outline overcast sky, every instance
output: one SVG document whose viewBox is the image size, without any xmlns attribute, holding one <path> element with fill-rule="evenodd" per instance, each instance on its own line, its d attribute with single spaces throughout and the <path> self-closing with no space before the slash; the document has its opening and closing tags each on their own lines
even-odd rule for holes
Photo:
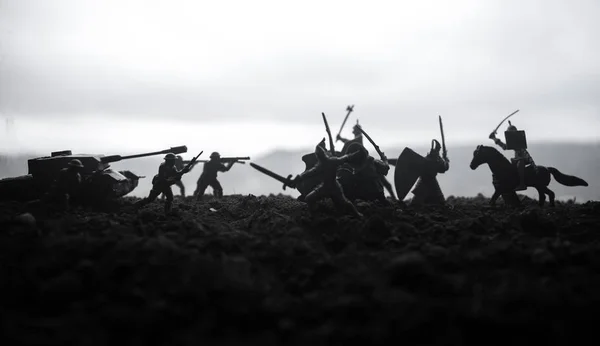
<svg viewBox="0 0 600 346">
<path fill-rule="evenodd" d="M 108 150 L 122 146 L 138 149 L 185 144 L 240 154 L 261 152 L 277 146 L 290 147 L 312 145 L 325 135 L 320 114 L 326 112 L 335 137 L 349 104 L 357 105 L 343 134 L 348 137 L 357 118 L 373 138 L 383 145 L 408 142 L 428 142 L 439 135 L 437 115 L 442 114 L 449 144 L 464 142 L 489 143 L 487 136 L 502 118 L 517 109 L 521 111 L 511 119 L 532 140 L 565 139 L 600 140 L 600 0 L 349 1 L 280 1 L 70 0 L 0 0 L 0 117 L 15 120 L 11 132 L 3 131 L 0 146 L 13 150 L 26 148 Z"/>
</svg>

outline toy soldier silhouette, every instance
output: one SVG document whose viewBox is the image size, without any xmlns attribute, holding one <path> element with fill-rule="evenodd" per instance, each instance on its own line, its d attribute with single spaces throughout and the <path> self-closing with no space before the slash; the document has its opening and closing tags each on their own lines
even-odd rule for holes
<svg viewBox="0 0 600 346">
<path fill-rule="evenodd" d="M 361 130 L 362 128 L 357 119 L 357 123 L 354 125 L 353 130 L 354 138 L 350 140 L 342 137 L 339 133 L 336 137 L 337 140 L 342 141 L 344 145 L 341 152 L 344 154 L 348 153 L 350 146 L 355 143 L 363 145 L 363 135 Z M 396 197 L 389 181 L 385 177 L 387 173 L 379 176 L 380 184 L 385 187 L 388 192 L 394 201 Z"/>
<path fill-rule="evenodd" d="M 181 155 L 177 155 L 176 157 L 175 155 L 175 168 L 180 171 L 182 171 L 183 170 L 185 166 L 183 158 Z M 181 196 L 185 198 L 185 187 L 182 181 L 181 180 L 177 180 L 173 185 L 175 185 L 179 187 Z M 161 195 L 161 200 L 165 198 L 164 194 Z"/>
<path fill-rule="evenodd" d="M 66 210 L 68 210 L 73 200 L 77 198 L 82 184 L 82 179 L 81 172 L 84 167 L 82 163 L 79 159 L 73 159 L 68 164 L 66 168 L 61 169 L 56 180 L 44 198 L 44 202 L 55 202 L 57 203 Z"/>
<path fill-rule="evenodd" d="M 294 182 L 299 182 L 303 180 L 317 175 L 321 177 L 322 181 L 309 193 L 305 196 L 304 200 L 308 205 L 312 213 L 316 208 L 316 203 L 323 198 L 331 197 L 337 209 L 344 208 L 349 209 L 355 216 L 359 217 L 363 216 L 349 200 L 345 196 L 341 185 L 336 176 L 337 170 L 340 166 L 361 153 L 357 152 L 339 157 L 334 156 L 326 151 L 322 145 L 317 145 L 315 149 L 317 160 L 316 165 L 296 177 Z"/>
<path fill-rule="evenodd" d="M 199 200 L 202 200 L 206 189 L 209 185 L 213 190 L 214 195 L 217 199 L 223 197 L 223 189 L 220 183 L 217 179 L 218 172 L 226 172 L 230 170 L 235 162 L 236 161 L 228 161 L 227 166 L 220 161 L 221 155 L 217 152 L 213 152 L 210 156 L 210 160 L 204 163 L 203 172 L 197 182 L 197 187 L 193 195 Z"/>
<path fill-rule="evenodd" d="M 537 168 L 532 158 L 526 149 L 527 147 L 526 139 L 524 131 L 519 131 L 509 120 L 509 126 L 505 132 L 506 144 L 496 137 L 493 131 L 488 138 L 494 140 L 495 144 L 499 146 L 504 150 L 515 150 L 515 157 L 511 159 L 512 163 L 517 165 L 519 177 L 519 184 L 516 188 L 516 191 L 522 191 L 527 189 L 525 181 L 525 167 L 528 165 L 535 169 Z"/>
<path fill-rule="evenodd" d="M 362 145 L 358 143 L 353 143 L 348 147 L 347 154 L 349 155 L 354 154 L 355 156 L 342 166 L 349 167 L 352 172 L 352 183 L 351 187 L 352 197 L 365 200 L 377 200 L 384 203 L 389 203 L 385 198 L 383 181 L 387 181 L 383 177 L 388 174 L 390 167 L 386 160 L 376 159 L 368 154 L 367 149 Z M 395 197 L 392 193 L 394 199 Z"/>
<path fill-rule="evenodd" d="M 357 119 L 357 123 L 354 125 L 353 130 L 354 139 L 350 140 L 340 136 L 342 135 L 338 133 L 336 137 L 336 140 L 340 141 L 346 144 L 346 143 L 351 142 L 356 142 L 362 144 L 363 144 L 362 132 L 360 130 L 361 126 Z M 348 147 L 345 144 L 344 148 Z M 342 152 L 344 152 L 344 149 L 342 149 Z"/>
<path fill-rule="evenodd" d="M 176 157 L 173 153 L 169 153 L 164 157 L 164 161 L 159 167 L 158 174 L 153 177 L 152 183 L 153 185 L 148 197 L 145 198 L 135 204 L 135 207 L 142 207 L 152 202 L 162 193 L 166 198 L 164 209 L 165 214 L 167 214 L 171 211 L 173 199 L 173 193 L 171 189 L 171 186 L 181 179 L 182 175 L 190 171 L 192 164 L 188 164 L 187 166 L 180 170 L 176 168 Z"/>
<path fill-rule="evenodd" d="M 449 168 L 449 160 L 445 157 L 440 156 L 441 144 L 433 138 L 430 152 L 425 156 L 425 160 L 421 168 L 421 174 L 413 191 L 412 190 L 413 196 L 411 204 L 436 204 L 440 205 L 445 203 L 445 198 L 437 180 L 437 174 L 446 172 Z"/>
</svg>

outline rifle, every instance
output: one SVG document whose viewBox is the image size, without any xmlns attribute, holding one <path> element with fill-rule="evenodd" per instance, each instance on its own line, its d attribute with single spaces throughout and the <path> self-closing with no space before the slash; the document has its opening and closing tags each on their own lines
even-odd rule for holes
<svg viewBox="0 0 600 346">
<path fill-rule="evenodd" d="M 189 162 L 181 171 L 174 176 L 167 179 L 165 182 L 171 185 L 180 180 L 184 174 L 189 172 L 196 162 L 198 158 L 202 155 L 203 151 L 201 151 L 198 155 L 191 160 Z"/>
<path fill-rule="evenodd" d="M 244 164 L 246 163 L 241 160 L 250 160 L 250 157 L 222 157 L 218 160 L 225 163 L 232 162 L 234 162 Z M 211 161 L 209 160 L 199 160 L 195 163 L 205 163 Z M 185 160 L 184 163 L 186 162 Z"/>
<path fill-rule="evenodd" d="M 333 141 L 329 125 L 328 124 L 325 114 L 322 111 L 322 116 L 326 129 L 327 134 L 328 134 L 330 146 L 330 150 L 332 154 L 335 154 L 334 144 Z"/>
</svg>

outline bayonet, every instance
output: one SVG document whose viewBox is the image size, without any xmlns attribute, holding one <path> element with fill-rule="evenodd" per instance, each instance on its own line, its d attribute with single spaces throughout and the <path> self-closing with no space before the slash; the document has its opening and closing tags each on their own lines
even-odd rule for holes
<svg viewBox="0 0 600 346">
<path fill-rule="evenodd" d="M 339 137 L 344 126 L 351 112 L 353 111 L 354 105 L 350 106 L 346 106 L 348 107 L 346 109 L 347 113 L 345 117 L 338 133 L 336 137 L 336 142 L 337 141 Z"/>
<path fill-rule="evenodd" d="M 325 114 L 322 111 L 322 116 L 326 129 L 329 138 L 330 146 L 330 150 L 332 155 L 335 154 L 334 144 L 333 141 L 329 125 L 328 124 Z"/>
<path fill-rule="evenodd" d="M 283 190 L 285 190 L 288 186 L 292 188 L 296 188 L 295 182 L 292 179 L 292 174 L 288 175 L 288 177 L 286 178 L 271 171 L 261 166 L 251 162 L 250 166 L 254 168 L 260 172 L 277 180 L 283 183 Z"/>
<path fill-rule="evenodd" d="M 497 131 L 502 124 L 513 115 L 520 111 L 518 110 L 515 111 L 503 119 L 494 130 L 490 136 L 498 134 L 497 133 Z"/>
<path fill-rule="evenodd" d="M 363 127 L 358 127 L 358 128 L 361 132 L 369 141 L 373 146 L 377 152 L 380 156 L 382 161 L 387 161 L 387 157 L 384 154 L 371 138 L 362 128 Z"/>
<path fill-rule="evenodd" d="M 439 115 L 439 124 L 441 133 L 442 145 L 442 156 L 447 162 L 448 160 L 447 155 L 447 151 L 445 141 L 445 137 L 442 120 L 441 115 Z"/>
</svg>

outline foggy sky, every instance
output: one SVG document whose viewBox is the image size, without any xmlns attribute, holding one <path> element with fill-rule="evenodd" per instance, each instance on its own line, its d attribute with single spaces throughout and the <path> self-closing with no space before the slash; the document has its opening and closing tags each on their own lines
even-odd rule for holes
<svg viewBox="0 0 600 346">
<path fill-rule="evenodd" d="M 52 122 L 77 117 L 137 120 L 151 119 L 200 124 L 230 122 L 321 125 L 320 112 L 331 115 L 334 136 L 348 104 L 356 104 L 356 115 L 363 124 L 391 140 L 430 130 L 434 137 L 437 133 L 436 116 L 443 115 L 449 138 L 473 140 L 484 139 L 504 116 L 520 108 L 512 122 L 528 131 L 528 139 L 600 139 L 600 22 L 600 2 L 596 0 L 553 1 L 549 0 L 397 1 L 308 1 L 293 3 L 281 1 L 65 1 L 0 0 L 0 115 L 30 121 Z"/>
</svg>

